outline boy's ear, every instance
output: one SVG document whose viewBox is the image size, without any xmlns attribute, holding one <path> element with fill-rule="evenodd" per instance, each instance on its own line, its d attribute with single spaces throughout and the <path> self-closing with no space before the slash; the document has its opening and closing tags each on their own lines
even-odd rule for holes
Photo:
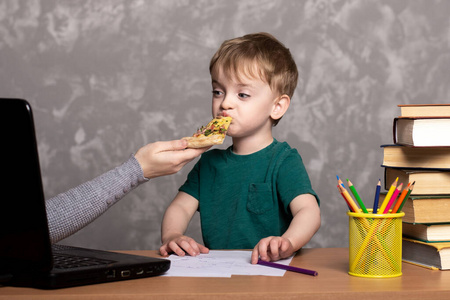
<svg viewBox="0 0 450 300">
<path fill-rule="evenodd" d="M 274 105 L 272 112 L 271 117 L 273 120 L 277 120 L 281 118 L 285 113 L 289 107 L 290 103 L 290 98 L 288 95 L 284 94 L 276 99 Z"/>
</svg>

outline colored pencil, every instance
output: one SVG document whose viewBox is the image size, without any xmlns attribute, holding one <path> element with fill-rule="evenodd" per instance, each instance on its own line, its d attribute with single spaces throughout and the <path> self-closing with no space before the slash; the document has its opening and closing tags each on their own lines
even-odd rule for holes
<svg viewBox="0 0 450 300">
<path fill-rule="evenodd" d="M 392 184 L 380 208 L 379 209 L 380 212 L 384 212 L 384 211 L 386 207 L 389 202 L 389 201 L 397 186 L 398 180 L 398 176 L 395 181 Z"/>
<path fill-rule="evenodd" d="M 401 183 L 395 190 L 389 201 L 389 202 L 386 207 L 382 214 L 384 214 L 388 213 L 390 208 L 393 204 L 397 198 L 397 197 L 401 190 L 403 186 L 403 183 Z"/>
<path fill-rule="evenodd" d="M 348 178 L 347 180 L 349 188 L 351 191 L 353 195 L 357 201 L 361 209 L 364 213 L 368 213 L 368 212 L 363 202 L 351 181 Z"/>
<path fill-rule="evenodd" d="M 402 202 L 402 203 L 398 209 L 398 212 L 401 212 L 402 208 L 407 200 L 412 191 L 414 187 L 415 181 L 410 185 L 409 190 Z"/>
<path fill-rule="evenodd" d="M 345 188 L 340 185 L 337 186 L 341 194 L 344 198 L 349 206 L 351 207 L 351 211 L 354 212 L 360 212 L 360 210 L 348 192 Z"/>
<path fill-rule="evenodd" d="M 281 269 L 294 272 L 300 273 L 313 276 L 317 276 L 318 274 L 318 272 L 316 271 L 305 269 L 300 268 L 282 264 L 264 261 L 260 259 L 259 258 L 257 264 L 259 264 L 265 266 Z"/>
<path fill-rule="evenodd" d="M 342 186 L 343 188 L 344 186 L 344 185 L 342 181 L 339 177 L 340 176 L 336 175 L 338 182 L 338 184 Z"/>
<path fill-rule="evenodd" d="M 346 203 L 348 207 L 349 211 L 353 211 L 352 207 L 351 206 L 348 201 L 344 195 L 341 191 L 340 189 L 340 185 L 338 183 L 337 187 L 340 193 L 346 202 Z"/>
<path fill-rule="evenodd" d="M 405 197 L 409 190 L 411 183 L 408 183 L 407 187 L 404 189 L 398 198 L 396 203 L 391 211 L 391 213 L 397 213 L 398 210 L 400 206 L 405 198 Z"/>
<path fill-rule="evenodd" d="M 376 189 L 375 195 L 374 198 L 374 202 L 373 209 L 372 213 L 376 214 L 378 209 L 378 205 L 380 192 L 381 186 L 381 180 L 379 179 Z"/>
<path fill-rule="evenodd" d="M 342 186 L 338 184 L 337 187 L 340 193 L 344 199 L 349 209 L 349 211 L 354 212 L 354 207 L 352 207 L 352 206 L 349 202 L 347 198 L 345 196 L 342 190 L 341 191 L 342 187 Z"/>
</svg>

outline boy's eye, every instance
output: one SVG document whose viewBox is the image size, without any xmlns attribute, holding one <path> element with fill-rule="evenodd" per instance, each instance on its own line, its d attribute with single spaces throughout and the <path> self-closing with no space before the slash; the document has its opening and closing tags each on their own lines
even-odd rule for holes
<svg viewBox="0 0 450 300">
<path fill-rule="evenodd" d="M 250 95 L 243 93 L 238 93 L 238 96 L 241 98 L 246 98 L 250 97 Z"/>
<path fill-rule="evenodd" d="M 219 96 L 223 94 L 224 93 L 218 90 L 213 90 L 212 92 L 213 96 Z"/>
</svg>

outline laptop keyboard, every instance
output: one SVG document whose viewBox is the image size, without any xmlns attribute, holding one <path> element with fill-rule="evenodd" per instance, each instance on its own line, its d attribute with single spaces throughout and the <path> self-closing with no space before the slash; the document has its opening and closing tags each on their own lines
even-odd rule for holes
<svg viewBox="0 0 450 300">
<path fill-rule="evenodd" d="M 114 261 L 110 260 L 100 259 L 91 257 L 87 257 L 57 253 L 53 253 L 53 260 L 54 268 L 61 269 L 65 269 L 83 267 L 102 265 L 113 263 Z M 62 249 L 68 246 L 57 245 L 53 245 L 53 250 Z"/>
<path fill-rule="evenodd" d="M 80 267 L 84 267 L 109 264 L 113 262 L 114 261 L 92 258 L 88 257 L 72 256 L 58 254 L 54 254 L 53 256 L 54 262 L 54 268 L 63 269 L 75 268 Z"/>
</svg>

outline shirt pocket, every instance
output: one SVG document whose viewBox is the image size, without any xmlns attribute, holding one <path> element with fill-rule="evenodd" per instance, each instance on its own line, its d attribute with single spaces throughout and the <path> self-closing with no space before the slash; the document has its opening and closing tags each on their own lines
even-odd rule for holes
<svg viewBox="0 0 450 300">
<path fill-rule="evenodd" d="M 250 212 L 256 214 L 263 214 L 268 211 L 272 210 L 273 206 L 272 189 L 271 184 L 267 183 L 251 183 L 248 188 L 247 209 Z"/>
</svg>

